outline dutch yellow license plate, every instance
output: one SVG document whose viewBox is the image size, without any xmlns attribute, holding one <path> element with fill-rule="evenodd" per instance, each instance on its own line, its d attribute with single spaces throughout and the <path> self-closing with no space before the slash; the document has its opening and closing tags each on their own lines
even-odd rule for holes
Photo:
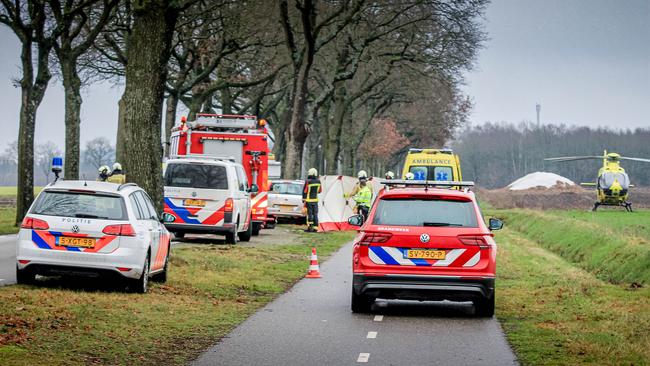
<svg viewBox="0 0 650 366">
<path fill-rule="evenodd" d="M 446 251 L 442 250 L 428 250 L 410 249 L 412 250 L 407 250 L 406 254 L 406 258 L 411 259 L 425 259 L 440 260 L 444 260 L 446 255 Z"/>
<path fill-rule="evenodd" d="M 206 203 L 204 200 L 190 199 L 185 199 L 184 202 L 184 206 L 188 206 L 203 207 L 207 204 Z"/>
<path fill-rule="evenodd" d="M 87 248 L 93 248 L 95 244 L 96 240 L 94 238 L 72 237 L 59 237 L 58 242 L 59 246 L 82 247 Z"/>
</svg>

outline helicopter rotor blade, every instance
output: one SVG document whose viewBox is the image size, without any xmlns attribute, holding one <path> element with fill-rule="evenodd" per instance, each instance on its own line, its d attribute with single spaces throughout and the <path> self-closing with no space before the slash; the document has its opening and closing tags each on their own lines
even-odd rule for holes
<svg viewBox="0 0 650 366">
<path fill-rule="evenodd" d="M 546 161 L 557 162 L 574 161 L 581 160 L 600 159 L 607 158 L 604 156 L 570 156 L 566 157 L 547 158 L 543 159 Z"/>
<path fill-rule="evenodd" d="M 646 162 L 650 163 L 650 159 L 638 158 L 626 157 L 622 157 L 619 159 L 624 160 L 635 161 L 642 162 Z"/>
</svg>

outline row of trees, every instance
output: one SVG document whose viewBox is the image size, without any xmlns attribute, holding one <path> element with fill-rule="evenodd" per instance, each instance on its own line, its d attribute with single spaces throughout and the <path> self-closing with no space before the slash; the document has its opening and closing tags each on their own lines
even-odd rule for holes
<svg viewBox="0 0 650 366">
<path fill-rule="evenodd" d="M 81 158 L 79 165 L 79 170 L 80 178 L 94 180 L 98 174 L 98 168 L 103 165 L 111 166 L 115 160 L 115 148 L 105 137 L 99 137 L 86 142 L 80 154 Z M 54 176 L 51 170 L 51 163 L 53 157 L 62 155 L 62 151 L 53 141 L 47 141 L 43 143 L 35 145 L 34 160 L 35 184 L 42 186 L 50 182 Z M 17 166 L 18 162 L 17 153 L 17 141 L 13 141 L 0 155 L 0 186 L 16 185 L 17 181 Z"/>
<path fill-rule="evenodd" d="M 598 170 L 602 165 L 602 160 L 591 160 L 560 163 L 546 162 L 542 159 L 549 157 L 569 156 L 602 155 L 603 151 L 614 152 L 630 157 L 650 158 L 650 129 L 642 128 L 631 130 L 614 130 L 601 128 L 571 127 L 564 125 L 545 125 L 537 126 L 529 122 L 523 122 L 519 124 L 491 123 L 466 128 L 458 133 L 458 138 L 452 145 L 461 158 L 464 178 L 474 180 L 483 187 L 492 188 L 505 187 L 516 179 L 535 171 L 543 171 L 552 172 L 566 177 L 576 182 L 595 182 Z M 628 173 L 633 184 L 650 187 L 650 164 L 625 160 L 622 165 Z"/>
<path fill-rule="evenodd" d="M 439 145 L 451 136 L 452 130 L 464 121 L 470 104 L 459 90 L 463 72 L 470 68 L 484 37 L 479 21 L 488 0 L 434 0 L 378 1 L 356 0 L 327 1 L 307 0 L 243 1 L 223 0 L 0 0 L 0 22 L 12 29 L 22 44 L 22 95 L 18 149 L 18 221 L 32 202 L 35 114 L 53 74 L 61 79 L 65 90 L 65 177 L 71 179 L 79 178 L 81 86 L 98 79 L 124 81 L 124 94 L 120 101 L 116 155 L 128 171 L 128 179 L 143 186 L 157 203 L 162 202 L 161 161 L 161 135 L 166 142 L 181 104 L 188 109 L 190 121 L 199 113 L 213 112 L 250 114 L 269 119 L 277 139 L 274 152 L 283 162 L 285 177 L 298 177 L 302 163 L 313 165 L 321 161 L 325 172 L 352 172 L 360 158 L 377 167 L 392 163 L 386 158 L 405 148 L 400 139 L 422 146 Z M 373 154 L 367 140 L 381 141 L 383 132 L 395 150 L 383 155 Z M 377 131 L 376 118 L 393 121 L 389 129 Z M 161 122 L 165 98 L 164 127 Z"/>
</svg>

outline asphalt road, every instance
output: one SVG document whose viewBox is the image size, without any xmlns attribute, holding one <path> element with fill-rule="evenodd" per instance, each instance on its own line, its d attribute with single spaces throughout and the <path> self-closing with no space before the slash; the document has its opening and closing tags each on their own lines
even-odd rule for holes
<svg viewBox="0 0 650 366">
<path fill-rule="evenodd" d="M 2 286 L 15 283 L 16 279 L 15 275 L 16 265 L 16 235 L 2 235 L 0 238 L 0 286 Z"/>
<path fill-rule="evenodd" d="M 256 313 L 192 364 L 199 365 L 348 365 L 363 363 L 378 365 L 512 365 L 518 363 L 510 348 L 496 319 L 474 318 L 472 304 L 455 304 L 447 302 L 421 302 L 379 301 L 375 303 L 372 314 L 352 314 L 349 307 L 351 272 L 351 245 L 347 245 L 321 266 L 322 279 L 303 279 L 289 291 Z"/>
</svg>

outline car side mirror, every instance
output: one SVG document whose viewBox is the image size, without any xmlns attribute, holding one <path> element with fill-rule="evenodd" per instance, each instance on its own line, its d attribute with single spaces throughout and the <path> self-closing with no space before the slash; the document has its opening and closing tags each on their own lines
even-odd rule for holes
<svg viewBox="0 0 650 366">
<path fill-rule="evenodd" d="M 359 215 L 354 215 L 348 218 L 348 223 L 353 226 L 361 226 L 363 223 L 363 216 Z"/>
<path fill-rule="evenodd" d="M 495 218 L 490 218 L 489 220 L 489 224 L 488 226 L 490 230 L 498 230 L 502 229 L 504 224 L 502 220 Z"/>
<path fill-rule="evenodd" d="M 161 217 L 160 221 L 162 222 L 160 223 L 170 223 L 175 221 L 175 216 L 169 213 L 165 212 L 164 212 L 159 216 Z"/>
<path fill-rule="evenodd" d="M 249 192 L 255 194 L 259 192 L 259 186 L 258 188 L 257 184 L 252 184 L 249 190 Z"/>
</svg>

